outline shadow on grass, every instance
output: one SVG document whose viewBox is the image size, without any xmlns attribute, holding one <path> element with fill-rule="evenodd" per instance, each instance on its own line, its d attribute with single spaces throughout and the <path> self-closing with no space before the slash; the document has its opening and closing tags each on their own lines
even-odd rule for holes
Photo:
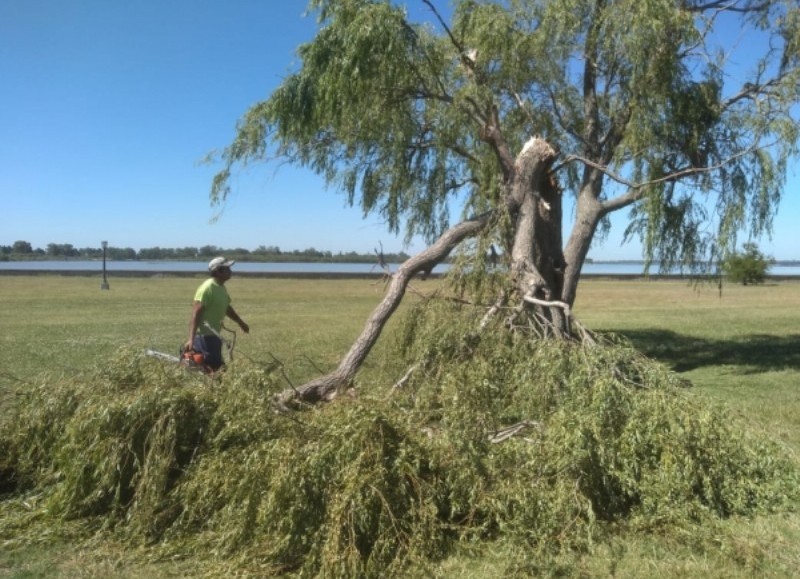
<svg viewBox="0 0 800 579">
<path fill-rule="evenodd" d="M 708 366 L 738 366 L 741 372 L 745 374 L 796 368 L 800 368 L 800 334 L 785 336 L 754 334 L 731 340 L 711 340 L 682 335 L 672 331 L 656 329 L 652 330 L 611 330 L 611 332 L 628 338 L 632 344 L 646 355 L 662 362 L 677 372 L 684 372 Z"/>
</svg>

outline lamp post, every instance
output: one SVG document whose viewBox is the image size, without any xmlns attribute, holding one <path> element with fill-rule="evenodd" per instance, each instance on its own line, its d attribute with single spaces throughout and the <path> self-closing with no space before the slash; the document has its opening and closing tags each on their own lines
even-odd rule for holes
<svg viewBox="0 0 800 579">
<path fill-rule="evenodd" d="M 108 243 L 107 241 L 102 241 L 101 243 L 103 251 L 103 280 L 99 288 L 103 290 L 108 290 L 110 287 L 107 281 L 106 272 L 106 255 Z"/>
</svg>

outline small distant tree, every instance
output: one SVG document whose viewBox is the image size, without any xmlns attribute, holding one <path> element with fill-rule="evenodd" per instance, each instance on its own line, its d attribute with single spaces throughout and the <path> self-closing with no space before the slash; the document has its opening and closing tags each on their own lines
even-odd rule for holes
<svg viewBox="0 0 800 579">
<path fill-rule="evenodd" d="M 79 255 L 78 251 L 72 244 L 66 243 L 62 244 L 52 243 L 48 243 L 46 251 L 47 255 L 51 257 L 75 257 Z"/>
<path fill-rule="evenodd" d="M 205 258 L 213 257 L 222 252 L 217 246 L 211 245 L 207 245 L 199 248 L 198 253 L 199 256 Z"/>
<path fill-rule="evenodd" d="M 723 271 L 730 281 L 743 284 L 743 285 L 763 283 L 769 268 L 772 262 L 772 258 L 764 255 L 755 243 L 746 243 L 743 247 L 743 251 L 734 253 L 723 261 Z"/>
<path fill-rule="evenodd" d="M 137 259 L 137 253 L 135 249 L 128 247 L 124 248 L 108 247 L 108 255 L 110 259 L 115 260 L 133 260 Z"/>
<path fill-rule="evenodd" d="M 23 254 L 28 254 L 33 253 L 33 249 L 31 245 L 28 241 L 20 240 L 15 241 L 12 247 L 12 253 Z"/>
<path fill-rule="evenodd" d="M 138 251 L 137 255 L 139 259 L 150 259 L 154 260 L 163 259 L 170 257 L 166 254 L 170 251 L 157 246 L 156 247 L 146 248 L 142 248 Z"/>
</svg>

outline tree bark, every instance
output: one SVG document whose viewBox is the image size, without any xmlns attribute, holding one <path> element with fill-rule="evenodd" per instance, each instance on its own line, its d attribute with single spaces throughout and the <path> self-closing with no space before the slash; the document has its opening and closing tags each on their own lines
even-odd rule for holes
<svg viewBox="0 0 800 579">
<path fill-rule="evenodd" d="M 590 191 L 582 191 L 578 198 L 575 222 L 564 251 L 565 265 L 564 282 L 560 299 L 572 306 L 576 297 L 578 285 L 583 265 L 587 256 L 598 225 L 602 216 L 601 205 L 592 195 Z"/>
<path fill-rule="evenodd" d="M 519 209 L 511 255 L 511 271 L 522 302 L 526 296 L 545 301 L 560 300 L 563 282 L 562 227 L 561 223 L 562 209 L 560 192 L 548 171 L 556 157 L 556 151 L 542 138 L 533 138 L 527 142 L 517 158 L 513 194 L 519 205 Z M 568 332 L 568 322 L 561 308 L 549 308 L 536 305 L 541 315 L 557 333 Z"/>
</svg>

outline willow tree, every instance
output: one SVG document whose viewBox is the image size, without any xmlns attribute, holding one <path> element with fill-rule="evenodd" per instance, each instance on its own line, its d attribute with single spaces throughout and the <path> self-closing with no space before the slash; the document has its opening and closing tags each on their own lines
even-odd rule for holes
<svg viewBox="0 0 800 579">
<path fill-rule="evenodd" d="M 379 214 L 392 232 L 423 236 L 431 244 L 396 270 L 385 296 L 337 370 L 299 388 L 297 395 L 310 401 L 329 397 L 349 383 L 401 299 L 410 279 L 460 249 L 471 273 L 487 271 L 489 251 L 503 260 L 507 275 L 487 304 L 487 316 L 501 312 L 536 324 L 549 336 L 570 336 L 570 307 L 575 300 L 581 269 L 593 242 L 608 230 L 610 213 L 627 210 L 626 236 L 641 238 L 646 264 L 658 259 L 665 267 L 689 267 L 723 258 L 741 236 L 768 233 L 781 195 L 788 160 L 795 154 L 798 136 L 797 96 L 800 79 L 800 10 L 794 0 L 456 0 L 448 13 L 434 0 L 408 0 L 421 19 L 412 20 L 404 7 L 387 0 L 311 0 L 309 10 L 319 18 L 316 38 L 298 48 L 301 65 L 268 99 L 252 106 L 239 123 L 236 139 L 222 153 L 223 168 L 213 181 L 212 200 L 220 203 L 230 194 L 229 177 L 238 164 L 282 159 L 317 172 L 367 214 Z M 748 62 L 729 62 L 731 43 L 747 45 Z M 460 215 L 449 214 L 460 203 Z"/>
</svg>

